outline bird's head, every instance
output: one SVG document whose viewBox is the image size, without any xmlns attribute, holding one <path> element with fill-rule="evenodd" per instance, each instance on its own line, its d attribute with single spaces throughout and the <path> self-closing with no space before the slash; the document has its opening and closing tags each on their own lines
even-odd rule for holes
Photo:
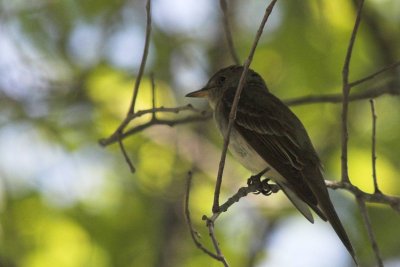
<svg viewBox="0 0 400 267">
<path fill-rule="evenodd" d="M 220 70 L 214 74 L 203 88 L 199 90 L 190 93 L 185 96 L 188 97 L 207 97 L 212 107 L 214 108 L 216 103 L 221 99 L 225 91 L 231 88 L 237 88 L 243 71 L 243 66 L 235 65 L 230 66 Z M 249 69 L 246 76 L 246 81 L 245 86 L 251 84 L 265 85 L 264 80 L 257 73 L 250 69 Z"/>
</svg>

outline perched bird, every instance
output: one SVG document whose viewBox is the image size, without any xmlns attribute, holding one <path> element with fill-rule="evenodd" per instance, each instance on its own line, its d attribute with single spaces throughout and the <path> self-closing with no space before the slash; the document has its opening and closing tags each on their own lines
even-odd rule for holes
<svg viewBox="0 0 400 267">
<path fill-rule="evenodd" d="M 260 173 L 269 166 L 268 177 L 276 183 L 294 205 L 310 222 L 314 221 L 309 207 L 324 220 L 328 220 L 348 251 L 355 260 L 354 251 L 344 228 L 341 223 L 330 199 L 323 177 L 321 163 L 308 135 L 303 125 L 294 113 L 279 99 L 269 92 L 266 84 L 261 76 L 254 71 L 249 69 L 237 109 L 236 117 L 230 136 L 229 150 L 240 163 L 254 174 Z M 243 69 L 242 66 L 233 65 L 220 70 L 213 75 L 204 88 L 186 95 L 188 97 L 207 97 L 211 107 L 214 111 L 214 116 L 217 126 L 224 137 L 227 131 L 230 111 L 232 107 L 235 95 Z"/>
</svg>

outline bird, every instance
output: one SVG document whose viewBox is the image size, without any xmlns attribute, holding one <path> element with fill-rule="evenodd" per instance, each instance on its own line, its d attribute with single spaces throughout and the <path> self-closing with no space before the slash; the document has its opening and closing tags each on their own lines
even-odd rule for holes
<svg viewBox="0 0 400 267">
<path fill-rule="evenodd" d="M 314 224 L 314 219 L 310 208 L 323 220 L 329 222 L 351 256 L 356 263 L 355 253 L 348 236 L 338 216 L 332 203 L 324 180 L 322 164 L 313 146 L 310 138 L 305 128 L 297 116 L 279 99 L 270 92 L 263 78 L 252 69 L 248 69 L 244 85 L 237 108 L 236 115 L 230 134 L 229 150 L 242 165 L 254 174 L 263 174 L 268 169 L 268 178 L 275 182 L 293 204 L 305 218 Z M 244 67 L 239 65 L 232 65 L 216 72 L 202 89 L 189 93 L 185 97 L 200 97 L 207 98 L 210 105 L 214 112 L 214 119 L 222 136 L 226 136 L 228 130 L 229 116 Z"/>
</svg>

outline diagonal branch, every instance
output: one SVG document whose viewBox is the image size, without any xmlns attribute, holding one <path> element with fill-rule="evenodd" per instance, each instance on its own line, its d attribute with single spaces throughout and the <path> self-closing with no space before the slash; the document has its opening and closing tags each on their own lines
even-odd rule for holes
<svg viewBox="0 0 400 267">
<path fill-rule="evenodd" d="M 400 61 L 398 61 L 385 67 L 365 77 L 350 83 L 349 85 L 350 87 L 354 87 L 367 81 L 372 79 L 381 74 L 391 69 L 393 69 L 399 66 L 400 66 Z"/>
<path fill-rule="evenodd" d="M 372 225 L 369 217 L 367 208 L 364 201 L 360 198 L 357 197 L 358 206 L 360 207 L 360 212 L 362 215 L 363 219 L 370 241 L 372 248 L 374 252 L 378 267 L 384 267 L 384 266 L 379 248 L 373 231 L 372 229 Z"/>
<path fill-rule="evenodd" d="M 209 233 L 209 235 L 213 244 L 215 251 L 217 252 L 218 260 L 222 262 L 224 266 L 225 267 L 229 267 L 229 265 L 224 257 L 220 248 L 218 240 L 216 238 L 214 228 L 214 223 L 215 219 L 213 215 L 212 219 L 205 216 L 203 216 L 203 220 L 205 220 Z"/>
<path fill-rule="evenodd" d="M 120 147 L 120 151 L 121 150 L 125 160 L 128 165 L 131 172 L 131 173 L 135 173 L 136 170 L 132 163 L 132 162 L 129 157 L 126 151 L 125 147 L 121 138 L 118 138 L 118 142 Z"/>
<path fill-rule="evenodd" d="M 229 145 L 230 135 L 236 115 L 236 112 L 240 97 L 240 95 L 243 89 L 246 75 L 254 55 L 255 51 L 264 28 L 267 21 L 270 15 L 277 0 L 272 0 L 266 9 L 264 16 L 256 34 L 256 36 L 251 49 L 248 57 L 245 62 L 242 74 L 240 78 L 239 83 L 232 106 L 229 116 L 229 121 L 227 131 L 224 137 L 224 143 L 220 161 L 219 166 L 216 184 L 214 195 L 214 200 L 212 209 L 213 213 L 217 213 L 219 210 L 219 197 L 222 181 L 223 170 L 224 168 L 227 150 Z"/>
</svg>

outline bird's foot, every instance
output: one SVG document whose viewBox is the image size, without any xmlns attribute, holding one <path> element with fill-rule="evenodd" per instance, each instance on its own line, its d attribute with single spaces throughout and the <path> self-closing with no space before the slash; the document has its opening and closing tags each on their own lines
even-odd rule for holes
<svg viewBox="0 0 400 267">
<path fill-rule="evenodd" d="M 255 186 L 256 188 L 255 194 L 260 194 L 260 193 L 267 196 L 271 195 L 274 191 L 272 185 L 271 186 L 268 182 L 271 180 L 268 178 L 263 179 L 265 180 L 261 180 L 261 178 L 270 168 L 268 167 L 259 173 L 250 177 L 247 182 L 248 186 Z"/>
</svg>

